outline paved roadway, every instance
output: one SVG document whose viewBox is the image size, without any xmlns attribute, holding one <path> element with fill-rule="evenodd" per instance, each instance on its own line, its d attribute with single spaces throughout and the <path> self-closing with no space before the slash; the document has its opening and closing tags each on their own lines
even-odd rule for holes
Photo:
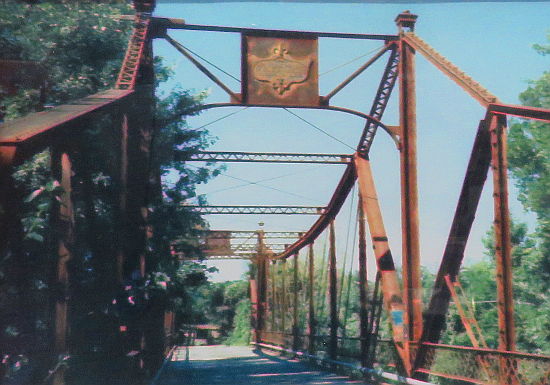
<svg viewBox="0 0 550 385">
<path fill-rule="evenodd" d="M 221 345 L 214 346 L 193 346 L 188 350 L 184 347 L 177 348 L 173 357 L 166 365 L 152 385 L 263 385 L 282 384 L 325 385 L 364 384 L 364 382 L 317 370 L 296 360 L 283 358 L 273 353 L 266 351 L 254 351 L 249 347 L 229 347 Z"/>
</svg>

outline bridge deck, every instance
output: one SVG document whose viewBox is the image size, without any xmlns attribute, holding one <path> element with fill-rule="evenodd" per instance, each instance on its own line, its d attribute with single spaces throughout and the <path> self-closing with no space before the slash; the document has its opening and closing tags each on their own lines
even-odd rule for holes
<svg viewBox="0 0 550 385">
<path fill-rule="evenodd" d="M 217 345 L 215 346 L 198 346 L 190 347 L 188 351 L 185 347 L 179 347 L 175 352 L 172 359 L 162 371 L 153 385 L 224 385 L 244 384 L 251 385 L 284 384 L 322 385 L 364 384 L 364 382 L 350 379 L 346 377 L 320 371 L 306 365 L 296 360 L 282 358 L 272 353 L 256 351 L 249 347 L 230 347 Z"/>
</svg>

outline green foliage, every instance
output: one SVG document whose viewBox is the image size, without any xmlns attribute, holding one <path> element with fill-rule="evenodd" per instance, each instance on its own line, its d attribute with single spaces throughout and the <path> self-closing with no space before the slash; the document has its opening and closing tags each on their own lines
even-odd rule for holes
<svg viewBox="0 0 550 385">
<path fill-rule="evenodd" d="M 0 46 L 9 47 L 6 53 L 8 59 L 37 62 L 46 76 L 46 85 L 47 89 L 45 99 L 41 100 L 38 90 L 24 87 L 15 95 L 4 98 L 1 103 L 7 114 L 7 119 L 11 119 L 32 111 L 40 110 L 43 104 L 53 105 L 76 99 L 109 87 L 114 84 L 132 26 L 132 22 L 119 20 L 117 16 L 134 13 L 128 3 L 119 1 L 105 2 L 43 2 L 33 5 L 15 1 L 5 1 L 0 9 Z"/>
<path fill-rule="evenodd" d="M 153 133 L 151 168 L 153 182 L 149 193 L 150 223 L 154 227 L 153 237 L 147 241 L 147 276 L 143 279 L 129 279 L 121 289 L 116 284 L 114 264 L 122 235 L 117 231 L 119 223 L 117 211 L 122 186 L 118 183 L 118 130 L 120 117 L 117 112 L 95 116 L 81 131 L 71 133 L 63 139 L 72 145 L 70 156 L 73 163 L 72 192 L 75 217 L 75 242 L 71 245 L 72 259 L 70 263 L 72 326 L 71 342 L 74 356 L 85 357 L 92 352 L 101 352 L 113 360 L 125 357 L 117 326 L 150 321 L 166 308 L 176 310 L 181 317 L 196 313 L 193 306 L 200 287 L 207 287 L 207 273 L 213 270 L 200 263 L 181 264 L 171 256 L 169 246 L 177 237 L 191 238 L 205 225 L 198 215 L 190 215 L 181 208 L 181 201 L 195 197 L 195 185 L 204 182 L 218 172 L 210 167 L 194 168 L 183 164 L 181 156 L 207 146 L 212 142 L 205 131 L 189 129 L 184 118 L 202 102 L 206 94 L 192 95 L 180 88 L 158 98 L 156 109 L 157 126 Z M 47 76 L 45 89 L 39 90 L 22 82 L 16 95 L 0 94 L 0 109 L 11 119 L 42 109 L 44 105 L 54 105 L 67 102 L 113 86 L 126 48 L 133 22 L 116 19 L 120 15 L 134 13 L 127 2 L 36 2 L 32 5 L 8 0 L 0 9 L 0 46 L 5 59 L 37 62 Z M 52 341 L 52 301 L 62 292 L 55 284 L 56 246 L 50 220 L 51 209 L 61 190 L 58 182 L 51 177 L 49 151 L 43 151 L 19 166 L 13 176 L 17 188 L 12 200 L 19 208 L 20 217 L 9 246 L 0 257 L 0 351 L 11 356 L 29 357 L 34 371 L 41 373 L 52 365 L 46 356 Z M 170 71 L 155 57 L 156 83 L 167 80 L 171 75 Z"/>
<path fill-rule="evenodd" d="M 229 345 L 249 345 L 251 338 L 251 326 L 250 322 L 251 316 L 251 305 L 250 300 L 246 298 L 247 299 L 243 299 L 236 304 L 235 315 L 233 321 L 233 328 L 230 333 L 229 337 L 224 342 Z"/>
<path fill-rule="evenodd" d="M 537 217 L 537 228 L 534 234 L 528 235 L 524 229 L 522 236 L 524 240 L 514 251 L 514 284 L 515 296 L 518 300 L 516 306 L 516 313 L 518 317 L 518 344 L 528 351 L 533 352 L 539 351 L 550 352 L 550 298 L 548 294 L 550 289 L 550 124 L 533 120 L 528 121 L 516 121 L 511 125 L 508 143 L 509 147 L 509 167 L 520 193 L 520 199 L 526 209 L 535 213 Z M 546 71 L 539 79 L 530 82 L 528 89 L 520 94 L 520 101 L 525 105 L 550 109 L 550 72 Z M 534 46 L 541 55 L 550 55 L 550 44 Z"/>
<path fill-rule="evenodd" d="M 208 324 L 216 325 L 220 328 L 221 338 L 228 344 L 246 344 L 250 336 L 250 301 L 248 297 L 248 281 L 244 280 L 217 283 L 207 282 L 205 278 L 202 282 L 185 283 L 180 286 L 181 290 L 173 308 L 177 313 L 181 324 L 185 325 Z M 196 270 L 197 273 L 204 273 L 204 265 L 202 270 Z M 185 267 L 189 263 L 185 262 L 181 267 Z M 210 268 L 211 273 L 214 268 Z"/>
</svg>

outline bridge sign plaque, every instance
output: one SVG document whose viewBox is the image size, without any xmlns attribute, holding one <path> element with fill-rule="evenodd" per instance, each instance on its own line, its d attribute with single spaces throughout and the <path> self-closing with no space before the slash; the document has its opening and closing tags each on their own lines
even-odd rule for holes
<svg viewBox="0 0 550 385">
<path fill-rule="evenodd" d="M 242 61 L 243 81 L 242 92 L 244 104 L 300 106 L 319 106 L 318 75 L 318 45 L 317 38 L 304 38 L 272 37 L 243 35 L 243 54 Z"/>
</svg>

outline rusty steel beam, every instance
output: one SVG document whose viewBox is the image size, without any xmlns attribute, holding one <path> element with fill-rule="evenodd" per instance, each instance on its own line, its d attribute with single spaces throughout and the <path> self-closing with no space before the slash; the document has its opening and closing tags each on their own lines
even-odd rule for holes
<svg viewBox="0 0 550 385">
<path fill-rule="evenodd" d="M 256 236 L 259 230 L 209 230 L 200 233 L 198 237 L 207 237 L 210 239 L 250 239 Z M 264 231 L 264 239 L 290 239 L 299 238 L 305 231 Z M 186 242 L 186 239 L 181 239 L 177 241 L 175 243 L 176 245 L 179 242 Z"/>
<path fill-rule="evenodd" d="M 473 79 L 462 71 L 425 42 L 412 32 L 404 34 L 403 40 L 419 52 L 441 71 L 462 88 L 481 104 L 486 107 L 493 103 L 499 103 L 498 98 L 483 87 Z"/>
<path fill-rule="evenodd" d="M 257 245 L 251 244 L 242 244 L 231 248 L 233 253 L 241 251 L 253 251 L 257 249 Z M 273 252 L 278 251 L 280 252 L 284 250 L 286 244 L 264 244 L 266 251 Z"/>
<path fill-rule="evenodd" d="M 277 309 L 276 298 L 276 283 L 275 266 L 272 262 L 270 265 L 269 274 L 270 280 L 269 278 L 270 286 L 270 297 L 271 301 L 270 306 L 270 331 L 274 331 L 276 327 L 276 322 L 275 318 Z"/>
<path fill-rule="evenodd" d="M 409 354 L 409 346 L 406 334 L 404 319 L 405 310 L 401 293 L 401 290 L 383 221 L 372 174 L 369 161 L 359 156 L 355 156 L 355 162 L 357 170 L 360 194 L 364 212 L 366 216 L 372 239 L 378 270 L 381 275 L 381 281 L 385 307 L 387 312 L 390 316 L 390 322 L 393 336 L 393 340 L 399 356 L 400 364 L 406 373 L 410 375 L 411 369 Z"/>
<path fill-rule="evenodd" d="M 308 253 L 308 284 L 307 282 L 308 296 L 308 353 L 313 354 L 315 353 L 316 323 L 314 301 L 314 276 L 315 272 L 314 267 L 314 255 L 313 244 L 310 243 Z"/>
<path fill-rule="evenodd" d="M 455 281 L 451 280 L 450 276 L 446 274 L 445 278 L 447 286 L 470 341 L 474 348 L 479 348 L 481 343 L 483 348 L 488 348 L 487 344 L 475 316 L 473 306 L 469 304 L 459 280 L 457 278 Z M 476 361 L 480 367 L 481 367 L 486 378 L 498 378 L 498 374 L 495 374 L 491 367 L 490 363 L 482 356 L 477 356 Z M 463 302 L 467 306 L 463 307 Z"/>
<path fill-rule="evenodd" d="M 278 258 L 285 259 L 297 252 L 307 245 L 312 243 L 328 226 L 331 220 L 335 218 L 353 187 L 356 179 L 355 168 L 353 164 L 349 164 L 346 169 L 324 212 L 304 235 L 298 240 L 287 248 L 286 251 L 276 257 Z"/>
<path fill-rule="evenodd" d="M 264 330 L 265 324 L 266 296 L 267 280 L 267 263 L 266 246 L 264 243 L 263 230 L 259 230 L 257 234 L 257 251 L 258 257 L 255 262 L 257 271 L 257 278 L 258 296 L 257 298 L 258 304 L 257 327 L 259 335 L 258 339 L 261 340 L 261 332 Z"/>
<path fill-rule="evenodd" d="M 329 285 L 328 289 L 329 291 L 328 295 L 329 299 L 329 312 L 330 316 L 329 323 L 330 333 L 328 349 L 328 357 L 333 360 L 337 359 L 338 351 L 338 327 L 339 325 L 337 304 L 337 277 L 336 254 L 336 246 L 335 237 L 334 220 L 330 221 L 329 234 L 329 244 L 328 279 Z"/>
<path fill-rule="evenodd" d="M 375 116 L 366 114 L 360 111 L 337 106 L 323 105 L 310 105 L 306 106 L 300 105 L 287 105 L 265 104 L 255 104 L 236 102 L 229 103 L 214 103 L 201 105 L 185 113 L 198 112 L 204 110 L 216 108 L 235 107 L 250 107 L 273 108 L 294 109 L 298 108 L 302 109 L 325 110 L 344 113 L 356 116 L 364 119 L 369 124 L 373 124 L 381 128 L 388 133 L 394 142 L 398 143 L 394 130 L 385 124 L 378 118 Z M 377 108 L 385 109 L 385 105 L 387 104 L 387 100 L 381 101 L 375 99 L 374 105 L 381 105 Z"/>
<path fill-rule="evenodd" d="M 421 338 L 422 330 L 422 307 L 419 234 L 417 171 L 417 153 L 416 144 L 417 140 L 416 125 L 416 90 L 415 67 L 415 50 L 405 41 L 401 40 L 399 48 L 400 52 L 399 71 L 401 145 L 400 146 L 401 192 L 402 253 L 402 276 L 403 282 L 405 313 L 405 322 L 408 328 L 408 341 L 417 341 Z M 400 14 L 397 19 L 398 24 L 402 29 L 402 22 Z M 411 27 L 414 28 L 414 20 Z"/>
<path fill-rule="evenodd" d="M 479 125 L 469 161 L 457 206 L 440 266 L 437 274 L 429 304 L 424 314 L 424 328 L 421 342 L 416 355 L 414 368 L 430 368 L 432 357 L 428 356 L 429 350 L 423 342 L 435 343 L 439 342 L 445 324 L 450 298 L 450 293 L 445 282 L 445 276 L 449 275 L 453 281 L 457 277 L 464 256 L 464 252 L 489 168 L 491 154 L 488 124 L 487 120 L 482 120 Z"/>
<path fill-rule="evenodd" d="M 253 260 L 257 258 L 257 253 L 255 252 L 236 253 L 233 255 L 215 255 L 199 257 L 193 256 L 188 258 L 185 253 L 179 252 L 173 252 L 171 256 L 176 257 L 180 261 L 190 261 L 213 260 Z"/>
<path fill-rule="evenodd" d="M 286 284 L 286 274 L 287 272 L 286 259 L 284 259 L 279 262 L 282 264 L 281 287 L 281 325 L 281 331 L 286 334 L 286 317 L 288 313 L 287 289 Z"/>
<path fill-rule="evenodd" d="M 507 157 L 507 137 L 506 116 L 489 114 L 490 124 L 489 129 L 491 144 L 491 165 L 493 172 L 494 225 L 497 296 L 497 304 L 499 339 L 499 350 L 516 351 L 516 337 L 514 319 L 512 268 L 511 226 L 508 200 L 507 171 L 508 164 Z M 514 362 L 503 358 L 500 362 L 499 375 L 501 383 L 513 385 L 518 384 L 517 378 L 511 375 L 516 369 Z"/>
<path fill-rule="evenodd" d="M 353 73 L 337 86 L 330 92 L 321 99 L 323 104 L 329 104 L 331 98 L 334 96 L 344 88 L 374 63 L 390 48 L 390 45 L 386 45 L 380 50 L 370 59 Z"/>
<path fill-rule="evenodd" d="M 234 92 L 226 85 L 196 59 L 178 42 L 172 38 L 168 34 L 163 37 L 167 41 L 183 55 L 204 74 L 209 78 L 216 84 L 232 98 L 232 100 L 239 101 L 241 100 L 240 96 Z"/>
<path fill-rule="evenodd" d="M 32 113 L 20 118 L 0 124 L 0 146 L 13 145 L 21 145 L 22 143 L 46 134 L 57 134 L 56 129 L 67 128 L 84 128 L 77 126 L 83 121 L 80 119 L 88 118 L 91 113 L 102 111 L 104 109 L 116 105 L 134 93 L 134 90 L 119 90 L 112 89 L 100 92 L 72 102 L 41 112 Z"/>
<path fill-rule="evenodd" d="M 298 261 L 299 255 L 297 252 L 294 256 L 293 261 L 293 310 L 292 315 L 293 321 L 292 332 L 293 336 L 292 349 L 297 351 L 299 347 L 299 328 L 298 321 L 299 292 L 299 284 L 298 280 L 299 274 L 298 273 L 299 266 Z"/>
<path fill-rule="evenodd" d="M 120 132 L 119 153 L 120 165 L 118 169 L 119 174 L 118 176 L 120 188 L 119 189 L 119 199 L 117 211 L 117 218 L 118 236 L 116 239 L 116 278 L 119 284 L 122 284 L 124 277 L 124 267 L 126 259 L 124 244 L 124 236 L 122 235 L 127 222 L 127 208 L 128 192 L 127 190 L 128 178 L 128 114 L 127 112 L 123 114 L 121 121 Z"/>
<path fill-rule="evenodd" d="M 118 75 L 115 87 L 117 89 L 133 89 L 135 86 L 137 77 L 147 41 L 151 14 L 146 12 L 137 12 L 134 19 L 134 26 L 132 35 L 129 40 L 125 56 Z"/>
<path fill-rule="evenodd" d="M 253 332 L 253 339 L 256 343 L 261 342 L 258 327 L 258 289 L 257 280 L 254 278 L 255 274 L 251 270 L 249 282 L 250 287 L 249 291 L 251 304 L 251 316 Z M 251 264 L 251 269 L 253 268 L 254 264 Z"/>
<path fill-rule="evenodd" d="M 273 214 L 294 215 L 318 215 L 323 214 L 327 209 L 323 207 L 305 206 L 254 206 L 250 205 L 236 206 L 208 205 L 209 206 L 187 205 L 181 205 L 184 207 L 198 213 L 205 214 L 256 214 L 269 215 Z"/>
<path fill-rule="evenodd" d="M 288 247 L 288 243 L 269 243 L 265 242 L 266 237 L 265 239 L 264 237 L 264 246 L 266 250 L 274 248 L 285 248 L 287 245 Z M 257 247 L 257 245 L 251 244 L 245 242 L 240 245 L 234 247 L 238 248 L 243 247 L 245 248 L 249 246 L 252 247 Z"/>
<path fill-rule="evenodd" d="M 13 146 L 0 146 L 0 186 L 3 186 L 0 190 L 0 252 L 3 252 L 7 247 L 9 242 L 11 230 L 15 228 L 14 223 L 13 222 L 18 220 L 17 209 L 18 204 L 14 204 L 13 200 L 16 195 L 16 187 L 13 178 L 14 165 L 17 153 L 17 147 L 12 145 Z"/>
<path fill-rule="evenodd" d="M 539 120 L 549 122 L 550 120 L 550 109 L 525 106 L 503 104 L 499 103 L 491 103 L 488 107 L 488 112 L 495 114 L 511 115 L 522 118 Z"/>
<path fill-rule="evenodd" d="M 349 164 L 352 160 L 353 155 L 345 154 L 315 154 L 293 153 L 270 153 L 248 152 L 231 152 L 209 151 L 201 151 L 191 154 L 184 160 L 191 161 L 200 161 L 247 162 L 280 163 L 294 163 Z"/>
<path fill-rule="evenodd" d="M 162 29 L 179 29 L 201 31 L 239 33 L 243 33 L 251 35 L 274 36 L 278 37 L 282 36 L 290 38 L 306 38 L 313 37 L 336 38 L 370 40 L 379 40 L 386 41 L 397 40 L 397 35 L 371 34 L 344 33 L 330 32 L 304 31 L 273 30 L 235 27 L 191 24 L 187 24 L 184 20 L 179 19 L 155 17 L 151 20 Z"/>
<path fill-rule="evenodd" d="M 62 149 L 58 145 L 54 145 L 52 149 L 51 164 L 53 177 L 59 181 L 62 191 L 53 216 L 53 226 L 55 230 L 57 246 L 57 263 L 55 283 L 60 290 L 55 300 L 55 331 L 54 350 L 57 356 L 59 357 L 68 353 L 68 339 L 70 327 L 69 318 L 70 295 L 69 291 L 71 278 L 70 279 L 69 264 L 72 258 L 72 254 L 71 249 L 74 242 L 74 214 L 72 196 L 72 186 L 71 182 L 72 172 L 72 163 L 67 152 Z M 65 384 L 64 377 L 64 370 L 58 370 L 53 377 L 53 384 L 58 385 Z"/>
<path fill-rule="evenodd" d="M 390 46 L 391 52 L 382 77 L 372 106 L 371 105 L 370 115 L 376 119 L 381 120 L 390 98 L 398 76 L 399 51 L 397 48 L 395 42 Z M 367 120 L 356 151 L 363 157 L 367 157 L 374 139 L 378 126 L 375 121 Z M 395 133 L 392 132 L 393 137 L 395 141 Z"/>
</svg>

